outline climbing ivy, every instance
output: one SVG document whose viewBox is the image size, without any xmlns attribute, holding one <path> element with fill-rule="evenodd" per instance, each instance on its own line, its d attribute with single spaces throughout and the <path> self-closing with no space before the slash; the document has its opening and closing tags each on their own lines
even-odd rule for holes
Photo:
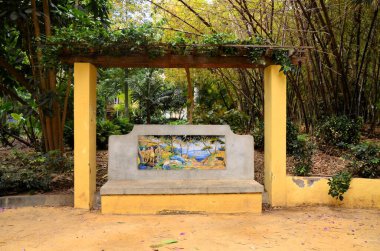
<svg viewBox="0 0 380 251">
<path fill-rule="evenodd" d="M 328 180 L 329 190 L 328 194 L 332 196 L 334 198 L 338 199 L 342 201 L 344 197 L 343 196 L 343 195 L 349 188 L 352 177 L 350 173 L 346 171 L 342 171 L 337 174 Z"/>
<path fill-rule="evenodd" d="M 272 61 L 276 64 L 281 65 L 281 69 L 279 69 L 285 73 L 285 74 L 290 72 L 294 70 L 294 67 L 292 63 L 288 54 L 288 50 L 280 49 L 276 49 L 278 50 L 274 50 L 272 56 Z"/>
<path fill-rule="evenodd" d="M 259 36 L 253 37 L 247 40 L 241 40 L 237 39 L 230 34 L 221 33 L 211 34 L 201 36 L 195 40 L 188 39 L 183 34 L 179 33 L 170 40 L 163 44 L 163 33 L 154 27 L 152 23 L 146 23 L 138 26 L 132 25 L 126 28 L 114 31 L 111 31 L 100 22 L 92 21 L 81 25 L 77 23 L 56 30 L 55 35 L 48 38 L 42 49 L 44 50 L 44 61 L 46 65 L 54 67 L 59 61 L 61 57 L 73 55 L 79 56 L 83 55 L 87 56 L 108 55 L 118 56 L 125 55 L 133 55 L 146 54 L 152 57 L 157 57 L 168 53 L 180 55 L 197 54 L 203 54 L 211 56 L 229 56 L 246 55 L 254 64 L 265 65 L 266 53 L 266 48 L 256 47 L 237 47 L 233 45 L 265 45 L 266 40 Z M 288 50 L 282 49 L 273 49 L 271 58 L 272 62 L 282 65 L 281 70 L 285 73 L 290 72 L 293 68 L 288 54 Z"/>
</svg>

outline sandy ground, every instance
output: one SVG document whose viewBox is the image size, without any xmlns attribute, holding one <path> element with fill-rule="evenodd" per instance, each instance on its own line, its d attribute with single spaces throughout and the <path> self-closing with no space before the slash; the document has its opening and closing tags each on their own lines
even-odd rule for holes
<svg viewBox="0 0 380 251">
<path fill-rule="evenodd" d="M 162 250 L 269 250 L 380 250 L 380 210 L 344 209 L 322 207 L 309 207 L 273 210 L 262 214 L 212 215 L 193 214 L 183 215 L 151 215 L 145 216 L 103 215 L 96 211 L 91 212 L 70 208 L 38 208 L 0 209 L 0 250 L 132 250 Z"/>
</svg>

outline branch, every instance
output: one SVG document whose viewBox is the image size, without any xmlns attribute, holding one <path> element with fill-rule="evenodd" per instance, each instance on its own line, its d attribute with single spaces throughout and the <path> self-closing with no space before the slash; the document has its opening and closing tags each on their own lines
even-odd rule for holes
<svg viewBox="0 0 380 251">
<path fill-rule="evenodd" d="M 11 89 L 7 88 L 3 83 L 0 83 L 0 91 L 2 91 L 12 98 L 14 99 L 23 105 L 30 107 L 30 105 L 24 100 L 15 92 Z M 33 108 L 32 111 L 33 115 L 38 116 L 38 114 Z"/>
<path fill-rule="evenodd" d="M 198 17 L 199 21 L 200 19 L 202 23 L 211 29 L 212 32 L 216 33 L 216 32 L 210 23 L 206 21 L 203 17 L 200 16 L 198 12 L 197 12 L 190 6 L 185 2 L 182 0 L 177 0 L 180 2 L 188 9 L 197 17 Z"/>
<path fill-rule="evenodd" d="M 9 136 L 14 138 L 27 146 L 32 147 L 32 145 L 31 144 L 20 137 L 18 136 L 13 134 L 7 130 L 7 129 L 0 125 L 0 131 L 1 131 L 6 134 L 9 135 Z"/>
<path fill-rule="evenodd" d="M 172 12 L 164 8 L 158 4 L 154 2 L 151 0 L 146 0 L 149 2 L 159 8 L 168 13 L 174 17 L 178 19 L 192 28 L 199 33 L 202 34 L 202 32 L 200 31 L 192 25 L 185 20 L 184 20 Z"/>
</svg>

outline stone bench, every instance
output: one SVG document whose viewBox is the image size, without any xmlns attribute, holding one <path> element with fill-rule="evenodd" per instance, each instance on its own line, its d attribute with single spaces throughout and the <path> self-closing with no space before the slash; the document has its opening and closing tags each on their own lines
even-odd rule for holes
<svg viewBox="0 0 380 251">
<path fill-rule="evenodd" d="M 248 135 L 235 135 L 227 125 L 135 125 L 131 133 L 127 135 L 111 136 L 109 140 L 109 152 L 108 181 L 101 189 L 102 213 L 158 213 L 162 211 L 196 211 L 234 213 L 239 212 L 261 212 L 263 186 L 254 181 L 253 138 Z"/>
</svg>

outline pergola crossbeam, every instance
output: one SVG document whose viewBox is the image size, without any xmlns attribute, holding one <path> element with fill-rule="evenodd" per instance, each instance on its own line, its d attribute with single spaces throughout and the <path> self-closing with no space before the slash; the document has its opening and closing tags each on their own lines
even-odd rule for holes
<svg viewBox="0 0 380 251">
<path fill-rule="evenodd" d="M 264 68 L 271 61 L 267 60 L 265 65 L 253 64 L 247 57 L 239 56 L 217 56 L 213 57 L 189 55 L 182 56 L 180 55 L 167 55 L 156 57 L 152 57 L 145 55 L 139 55 L 137 56 L 79 56 L 63 57 L 62 62 L 70 64 L 82 62 L 90 63 L 98 67 L 113 68 Z"/>
</svg>

